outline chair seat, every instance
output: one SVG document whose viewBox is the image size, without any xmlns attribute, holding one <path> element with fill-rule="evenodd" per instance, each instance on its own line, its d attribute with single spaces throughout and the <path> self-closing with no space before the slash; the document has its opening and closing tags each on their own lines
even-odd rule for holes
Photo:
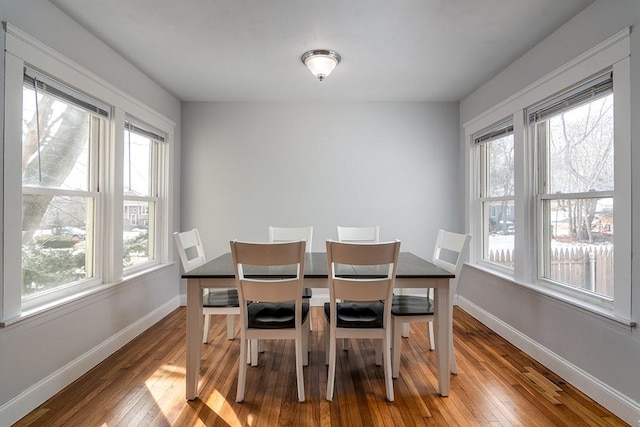
<svg viewBox="0 0 640 427">
<path fill-rule="evenodd" d="M 394 295 L 392 303 L 391 314 L 395 316 L 405 316 L 428 315 L 434 315 L 434 305 L 433 300 L 425 297 L 406 295 Z"/>
<path fill-rule="evenodd" d="M 248 328 L 253 329 L 295 329 L 295 303 L 261 303 L 253 302 L 248 304 L 247 308 L 248 322 Z M 309 312 L 309 303 L 302 303 L 302 319 L 301 323 L 305 322 Z"/>
<path fill-rule="evenodd" d="M 337 328 L 383 328 L 384 303 L 377 301 L 375 302 L 350 302 L 336 303 L 337 307 Z M 324 310 L 327 321 L 330 323 L 330 317 L 331 303 L 324 303 Z"/>
<path fill-rule="evenodd" d="M 305 288 L 307 287 L 303 288 L 302 298 L 307 299 L 311 298 L 312 296 L 312 289 L 310 288 Z"/>
<path fill-rule="evenodd" d="M 227 307 L 239 307 L 239 303 L 238 294 L 236 289 L 231 289 L 227 290 L 210 292 L 204 295 L 203 302 L 203 307 L 216 307 L 220 308 Z"/>
</svg>

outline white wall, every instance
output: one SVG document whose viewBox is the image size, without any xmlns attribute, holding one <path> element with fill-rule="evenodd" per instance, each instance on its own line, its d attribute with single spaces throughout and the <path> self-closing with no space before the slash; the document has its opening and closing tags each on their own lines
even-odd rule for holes
<svg viewBox="0 0 640 427">
<path fill-rule="evenodd" d="M 640 420 L 640 335 L 639 331 L 545 296 L 493 275 L 465 266 L 458 289 L 461 296 L 461 304 L 478 318 L 529 353 L 633 425 Z M 460 111 L 461 125 L 625 28 L 640 23 L 640 2 L 633 0 L 606 1 L 598 0 L 591 5 L 485 85 L 461 102 Z M 640 168 L 640 150 L 637 143 L 640 138 L 640 34 L 634 27 L 631 36 L 631 92 L 632 142 L 632 161 L 633 165 L 632 190 L 633 219 L 632 254 L 640 249 L 640 181 L 637 172 Z M 640 263 L 634 261 L 632 271 L 632 319 L 640 321 Z"/>
<path fill-rule="evenodd" d="M 178 265 L 174 264 L 153 274 L 130 281 L 76 302 L 60 307 L 0 329 L 0 425 L 9 425 L 65 386 L 176 307 L 178 303 Z M 122 90 L 176 123 L 175 141 L 177 146 L 175 152 L 179 154 L 180 134 L 180 105 L 179 101 L 74 22 L 46 0 L 0 1 L 0 19 L 6 21 Z M 178 229 L 179 218 L 176 214 L 173 228 Z M 175 163 L 176 176 L 179 175 L 179 158 Z M 4 116 L 2 99 L 0 103 L 0 116 Z M 4 177 L 0 185 L 0 193 L 4 187 Z"/>
<path fill-rule="evenodd" d="M 268 225 L 291 226 L 314 225 L 313 251 L 324 251 L 325 239 L 336 238 L 336 226 L 381 225 L 381 240 L 402 239 L 402 249 L 430 257 L 438 228 L 458 229 L 460 208 L 457 195 L 458 137 L 458 105 L 454 103 L 184 103 L 182 109 L 183 136 L 181 201 L 181 228 L 200 228 L 208 258 L 228 252 L 231 239 L 266 241 Z"/>
</svg>

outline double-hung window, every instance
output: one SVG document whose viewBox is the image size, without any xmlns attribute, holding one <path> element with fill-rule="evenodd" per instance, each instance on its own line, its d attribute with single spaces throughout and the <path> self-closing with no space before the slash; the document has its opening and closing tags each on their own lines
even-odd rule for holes
<svg viewBox="0 0 640 427">
<path fill-rule="evenodd" d="M 161 144 L 165 142 L 165 137 L 162 132 L 130 118 L 125 121 L 123 167 L 123 267 L 127 269 L 138 268 L 142 265 L 156 261 L 155 245 L 159 192 L 159 179 Z"/>
<path fill-rule="evenodd" d="M 129 278 L 150 272 L 168 259 L 170 216 L 170 155 L 174 124 L 143 104 L 14 28 L 7 23 L 4 71 L 4 136 L 2 140 L 3 165 L 2 283 L 0 287 L 0 327 L 57 306 L 113 287 L 130 285 Z"/>
<path fill-rule="evenodd" d="M 529 109 L 527 114 L 530 128 L 530 137 L 537 148 L 539 165 L 537 206 L 539 221 L 540 258 L 538 268 L 541 279 L 613 299 L 614 277 L 614 110 L 613 79 L 611 71 L 607 71 Z"/>
<path fill-rule="evenodd" d="M 99 270 L 99 263 L 95 256 L 98 237 L 96 233 L 98 217 L 96 213 L 102 203 L 99 188 L 99 152 L 106 135 L 106 123 L 109 118 L 108 107 L 35 70 L 25 67 L 22 106 L 22 297 L 26 302 L 45 296 L 55 290 L 70 289 L 95 281 Z"/>
<path fill-rule="evenodd" d="M 514 144 L 513 125 L 510 120 L 498 123 L 478 133 L 474 138 L 474 143 L 478 146 L 479 156 L 479 203 L 481 223 L 482 260 L 509 269 L 513 269 L 513 259 L 515 228 L 514 169 Z"/>
<path fill-rule="evenodd" d="M 631 288 L 631 145 L 629 33 L 627 29 L 537 81 L 465 124 L 465 141 L 469 150 L 467 158 L 469 172 L 467 214 L 469 231 L 474 237 L 471 260 L 481 268 L 491 270 L 514 282 L 625 323 L 629 323 Z"/>
</svg>

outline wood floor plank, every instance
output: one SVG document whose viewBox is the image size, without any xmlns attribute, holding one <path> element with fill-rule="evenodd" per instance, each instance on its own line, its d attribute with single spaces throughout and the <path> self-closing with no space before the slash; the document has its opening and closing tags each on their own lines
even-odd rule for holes
<svg viewBox="0 0 640 427">
<path fill-rule="evenodd" d="M 411 324 L 409 337 L 402 339 L 400 377 L 394 381 L 395 402 L 387 402 L 382 366 L 375 366 L 374 347 L 370 340 L 351 340 L 347 352 L 338 347 L 334 398 L 332 402 L 325 401 L 327 378 L 323 332 L 325 324 L 321 307 L 313 307 L 313 331 L 310 340 L 309 366 L 304 368 L 306 402 L 297 403 L 294 344 L 291 340 L 267 341 L 257 367 L 248 367 L 245 402 L 235 403 L 239 355 L 239 340 L 226 339 L 226 316 L 214 316 L 208 343 L 202 346 L 199 397 L 192 401 L 185 400 L 185 310 L 182 306 L 22 419 L 14 426 L 72 426 L 92 427 L 113 426 L 338 426 L 537 426 L 623 426 L 627 425 L 542 365 L 510 344 L 457 307 L 454 311 L 454 339 L 459 374 L 451 376 L 451 396 L 444 398 L 438 395 L 434 352 L 430 350 L 425 324 Z"/>
</svg>

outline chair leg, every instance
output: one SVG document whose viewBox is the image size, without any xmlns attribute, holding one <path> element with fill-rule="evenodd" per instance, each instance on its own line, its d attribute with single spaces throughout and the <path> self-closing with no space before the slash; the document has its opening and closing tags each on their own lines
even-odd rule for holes
<svg viewBox="0 0 640 427">
<path fill-rule="evenodd" d="M 206 314 L 208 315 L 204 315 L 203 333 L 202 342 L 205 345 L 208 341 L 208 335 L 210 324 L 210 315 Z"/>
<path fill-rule="evenodd" d="M 309 347 L 310 325 L 310 318 L 307 318 L 306 322 L 302 326 L 302 350 L 303 366 L 309 366 Z"/>
<path fill-rule="evenodd" d="M 307 354 L 303 342 L 303 337 L 307 332 L 303 330 L 298 330 L 296 335 L 297 335 L 295 342 L 296 362 L 296 373 L 298 393 L 298 402 L 305 402 L 304 380 L 303 369 L 303 360 L 304 354 Z"/>
<path fill-rule="evenodd" d="M 227 314 L 227 338 L 232 341 L 235 337 L 235 316 L 231 314 Z"/>
<path fill-rule="evenodd" d="M 383 352 L 384 352 L 382 340 L 374 340 L 375 354 L 375 362 L 376 366 L 379 366 L 383 364 Z"/>
<path fill-rule="evenodd" d="M 243 336 L 241 336 L 240 355 L 238 374 L 237 394 L 236 399 L 237 402 L 242 402 L 244 399 L 244 395 L 246 379 L 247 365 L 247 355 L 248 347 L 247 349 L 248 340 Z"/>
<path fill-rule="evenodd" d="M 325 363 L 328 367 L 329 363 L 329 358 L 330 338 L 330 326 L 328 322 L 326 322 L 325 325 L 324 336 L 325 340 Z"/>
<path fill-rule="evenodd" d="M 391 316 L 393 317 L 392 326 L 393 327 L 392 334 L 392 377 L 395 378 L 399 378 L 399 372 L 401 353 L 401 331 L 403 322 L 395 316 Z"/>
<path fill-rule="evenodd" d="M 433 322 L 428 322 L 428 326 L 429 342 L 430 350 L 434 350 L 435 348 L 434 332 L 433 327 Z"/>
<path fill-rule="evenodd" d="M 331 401 L 333 397 L 334 389 L 335 376 L 336 366 L 336 347 L 337 345 L 334 331 L 331 331 L 329 338 L 329 363 L 328 374 L 327 387 L 326 400 Z"/>
<path fill-rule="evenodd" d="M 384 353 L 384 373 L 387 395 L 387 399 L 390 403 L 394 401 L 394 394 L 392 376 L 390 344 L 390 335 L 388 330 L 386 335 L 382 342 Z"/>
<path fill-rule="evenodd" d="M 409 337 L 409 324 L 407 323 L 403 323 L 402 328 L 402 337 Z"/>
<path fill-rule="evenodd" d="M 406 337 L 405 338 L 409 337 L 409 324 L 407 323 L 403 323 L 402 326 L 402 337 Z M 405 289 L 406 288 L 401 288 L 399 292 L 400 295 L 404 295 L 406 294 Z"/>
<path fill-rule="evenodd" d="M 455 375 L 457 375 L 458 374 L 457 369 L 456 358 L 454 349 L 453 345 L 453 341 L 452 339 L 450 344 L 451 366 L 451 373 Z"/>
<path fill-rule="evenodd" d="M 251 361 L 251 366 L 258 366 L 258 364 L 259 342 L 263 340 L 252 339 L 250 343 L 251 355 L 250 357 Z"/>
</svg>

